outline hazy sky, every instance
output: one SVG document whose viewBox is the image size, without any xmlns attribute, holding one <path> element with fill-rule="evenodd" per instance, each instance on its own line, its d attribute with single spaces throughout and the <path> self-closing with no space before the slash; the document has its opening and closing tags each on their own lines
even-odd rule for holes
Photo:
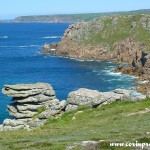
<svg viewBox="0 0 150 150">
<path fill-rule="evenodd" d="M 78 13 L 82 13 L 105 12 L 120 11 L 124 11 L 140 9 L 149 9 L 150 7 L 150 0 L 0 0 L 0 18 L 2 19 L 6 19 L 13 18 L 17 16 L 28 15 L 34 15 L 53 14 L 59 14 Z"/>
</svg>

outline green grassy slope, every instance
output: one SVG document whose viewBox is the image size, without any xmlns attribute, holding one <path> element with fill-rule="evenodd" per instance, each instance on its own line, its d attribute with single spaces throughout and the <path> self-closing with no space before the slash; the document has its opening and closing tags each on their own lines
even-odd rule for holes
<svg viewBox="0 0 150 150">
<path fill-rule="evenodd" d="M 2 150 L 6 149 L 13 150 L 29 150 L 27 149 L 34 150 L 36 149 L 41 150 L 63 150 L 69 145 L 75 142 L 83 141 L 88 140 L 95 140 L 93 141 L 102 140 L 106 140 L 124 142 L 136 142 L 134 141 L 142 142 L 146 142 L 150 143 L 150 134 L 146 134 L 150 131 L 150 112 L 139 113 L 147 108 L 150 108 L 150 99 L 143 100 L 145 101 L 135 103 L 131 102 L 115 102 L 110 104 L 104 105 L 101 108 L 91 109 L 84 107 L 80 108 L 76 111 L 68 113 L 66 113 L 60 117 L 56 119 L 52 118 L 42 127 L 31 131 L 27 131 L 23 130 L 7 132 L 0 132 L 0 149 Z M 110 148 L 109 144 L 105 143 L 104 149 L 108 149 L 116 150 L 124 148 Z M 130 148 L 126 148 L 127 150 Z"/>
</svg>

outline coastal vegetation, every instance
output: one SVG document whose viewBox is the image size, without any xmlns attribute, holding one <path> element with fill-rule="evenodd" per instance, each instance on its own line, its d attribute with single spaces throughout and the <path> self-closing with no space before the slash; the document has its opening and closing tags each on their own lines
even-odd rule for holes
<svg viewBox="0 0 150 150">
<path fill-rule="evenodd" d="M 6 149 L 19 150 L 35 149 L 44 150 L 55 150 L 53 149 L 61 150 L 74 143 L 77 142 L 92 140 L 92 141 L 107 140 L 100 145 L 99 144 L 99 148 L 107 149 L 108 150 L 123 149 L 123 147 L 110 147 L 109 144 L 111 141 L 122 142 L 133 142 L 137 141 L 140 143 L 150 143 L 150 134 L 149 130 L 150 122 L 150 117 L 149 113 L 150 105 L 150 99 L 145 99 L 145 100 L 138 102 L 120 101 L 122 102 L 112 102 L 114 103 L 104 105 L 99 108 L 92 109 L 86 106 L 81 106 L 76 110 L 72 112 L 67 112 L 60 116 L 56 118 L 50 117 L 44 126 L 37 128 L 33 130 L 25 131 L 27 130 L 11 131 L 6 131 L 0 132 L 0 149 L 2 150 Z M 126 149 L 134 149 L 128 147 Z M 80 147 L 76 148 L 80 150 Z"/>
</svg>

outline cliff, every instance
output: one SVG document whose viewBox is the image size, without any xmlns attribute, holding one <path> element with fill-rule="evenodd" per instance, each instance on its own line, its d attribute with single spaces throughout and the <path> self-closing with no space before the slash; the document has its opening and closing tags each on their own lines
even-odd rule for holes
<svg viewBox="0 0 150 150">
<path fill-rule="evenodd" d="M 81 22 L 74 24 L 70 25 L 68 29 L 65 31 L 64 36 L 61 41 L 58 45 L 57 49 L 59 50 L 56 54 L 62 53 L 66 53 L 63 55 L 67 55 L 70 57 L 78 58 L 83 59 L 98 59 L 117 58 L 119 54 L 118 55 L 119 51 L 115 56 L 115 52 L 120 50 L 121 51 L 125 50 L 130 52 L 131 51 L 136 49 L 138 52 L 139 50 L 148 51 L 150 48 L 149 40 L 150 24 L 150 16 L 148 15 L 131 15 L 127 16 L 111 16 L 93 19 L 95 20 L 88 22 Z"/>
<path fill-rule="evenodd" d="M 54 44 L 50 44 L 44 45 L 44 49 L 42 53 L 49 53 L 53 55 L 60 56 L 70 57 L 85 60 L 114 60 L 118 62 L 128 62 L 130 67 L 123 69 L 125 68 L 119 68 L 119 71 L 122 71 L 124 73 L 140 76 L 145 80 L 149 80 L 150 69 L 150 53 L 149 55 L 150 49 L 150 15 L 127 15 L 125 16 L 111 16 L 96 18 L 92 21 L 88 22 L 81 22 L 74 24 L 70 25 L 68 29 L 66 30 L 62 39 L 60 43 Z M 147 92 L 147 90 L 144 91 Z"/>
</svg>

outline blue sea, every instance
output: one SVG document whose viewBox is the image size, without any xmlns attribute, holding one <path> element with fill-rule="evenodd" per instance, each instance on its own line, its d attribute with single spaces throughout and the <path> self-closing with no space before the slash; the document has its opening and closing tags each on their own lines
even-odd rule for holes
<svg viewBox="0 0 150 150">
<path fill-rule="evenodd" d="M 2 89 L 5 84 L 31 83 L 42 82 L 46 82 L 51 84 L 56 92 L 58 99 L 62 100 L 67 98 L 68 93 L 79 88 L 88 88 L 97 90 L 102 91 L 109 91 L 118 88 L 130 89 L 137 85 L 133 82 L 134 77 L 126 75 L 122 75 L 121 73 L 115 73 L 111 72 L 118 64 L 108 61 L 79 61 L 77 60 L 51 56 L 47 57 L 37 54 L 37 52 L 41 51 L 43 44 L 48 43 L 56 42 L 60 41 L 66 28 L 70 25 L 66 23 L 1 23 L 0 26 L 0 89 Z M 6 110 L 9 103 L 11 103 L 11 97 L 8 97 L 0 92 L 0 123 L 2 123 L 5 118 L 11 118 Z"/>
</svg>

